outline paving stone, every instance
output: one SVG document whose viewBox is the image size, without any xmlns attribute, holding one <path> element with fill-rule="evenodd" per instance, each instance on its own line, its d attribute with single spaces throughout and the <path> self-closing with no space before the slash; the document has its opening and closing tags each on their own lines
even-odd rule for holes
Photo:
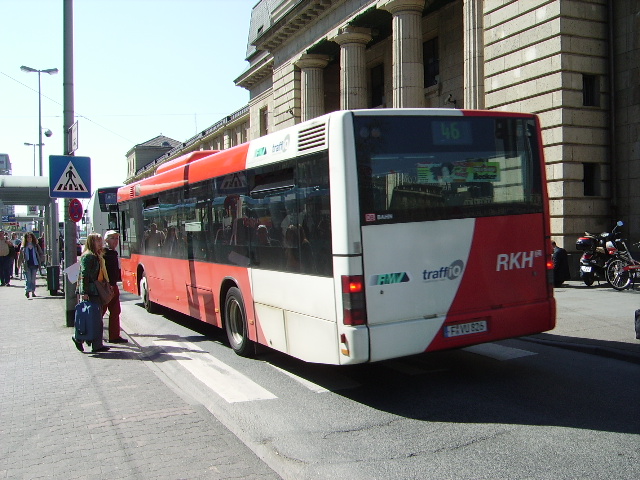
<svg viewBox="0 0 640 480">
<path fill-rule="evenodd" d="M 0 290 L 0 300 L 4 314 L 0 316 L 0 377 L 4 380 L 0 393 L 0 479 L 83 479 L 87 478 L 150 479 L 279 479 L 277 475 L 205 409 L 188 403 L 169 388 L 148 368 L 134 345 L 113 346 L 110 352 L 97 355 L 78 352 L 70 339 L 74 330 L 65 326 L 65 298 L 46 296 L 44 279 L 38 278 L 38 298 L 26 300 L 22 281 L 11 281 L 14 286 Z"/>
</svg>

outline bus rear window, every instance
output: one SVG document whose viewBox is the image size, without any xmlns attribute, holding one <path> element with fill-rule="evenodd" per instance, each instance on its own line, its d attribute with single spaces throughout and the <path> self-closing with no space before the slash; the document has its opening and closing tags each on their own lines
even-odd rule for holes
<svg viewBox="0 0 640 480">
<path fill-rule="evenodd" d="M 361 215 L 363 224 L 408 222 L 534 213 L 542 212 L 541 155 L 539 151 L 536 125 L 533 119 L 512 117 L 486 117 L 404 116 L 398 117 L 354 116 L 354 130 L 358 168 Z"/>
</svg>

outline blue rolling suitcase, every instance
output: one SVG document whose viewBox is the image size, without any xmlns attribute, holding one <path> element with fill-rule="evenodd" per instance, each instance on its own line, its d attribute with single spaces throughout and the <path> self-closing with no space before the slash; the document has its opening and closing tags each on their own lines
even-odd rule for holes
<svg viewBox="0 0 640 480">
<path fill-rule="evenodd" d="M 82 301 L 75 306 L 75 317 L 74 321 L 75 331 L 75 339 L 80 342 L 85 341 L 92 341 L 102 335 L 102 309 L 100 305 L 86 301 Z"/>
</svg>

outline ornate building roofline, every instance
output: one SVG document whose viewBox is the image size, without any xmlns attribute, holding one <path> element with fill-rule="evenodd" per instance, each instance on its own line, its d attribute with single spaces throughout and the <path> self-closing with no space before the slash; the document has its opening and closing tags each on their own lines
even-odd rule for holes
<svg viewBox="0 0 640 480">
<path fill-rule="evenodd" d="M 274 58 L 269 55 L 252 65 L 236 79 L 234 81 L 236 85 L 248 90 L 265 78 L 273 75 Z"/>
<path fill-rule="evenodd" d="M 295 6 L 290 11 L 268 28 L 251 43 L 259 50 L 268 51 L 272 51 L 306 26 L 317 19 L 320 15 L 329 9 L 335 4 L 340 3 L 335 0 L 313 0 L 306 2 L 302 2 Z"/>
</svg>

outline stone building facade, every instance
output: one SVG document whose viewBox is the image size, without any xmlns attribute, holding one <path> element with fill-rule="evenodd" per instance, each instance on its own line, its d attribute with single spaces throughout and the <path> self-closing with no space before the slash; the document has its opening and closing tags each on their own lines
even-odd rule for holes
<svg viewBox="0 0 640 480">
<path fill-rule="evenodd" d="M 250 139 L 339 108 L 432 107 L 479 108 L 536 113 L 540 116 L 543 132 L 554 238 L 568 249 L 574 249 L 575 240 L 583 231 L 607 231 L 618 217 L 628 223 L 630 238 L 640 238 L 640 196 L 632 189 L 640 173 L 639 113 L 640 7 L 638 0 L 325 0 L 292 1 L 262 0 L 254 7 L 249 34 L 248 68 L 235 82 L 250 91 Z"/>
<path fill-rule="evenodd" d="M 640 195 L 634 189 L 640 170 L 640 0 L 261 0 L 253 7 L 247 49 L 248 68 L 234 83 L 250 92 L 250 103 L 228 124 L 213 126 L 166 155 L 166 160 L 195 149 L 214 149 L 233 144 L 223 138 L 246 141 L 337 109 L 434 107 L 495 109 L 539 114 L 543 130 L 553 237 L 568 250 L 575 250 L 575 239 L 586 230 L 598 232 L 609 229 L 618 218 L 626 222 L 629 238 L 640 239 Z"/>
<path fill-rule="evenodd" d="M 194 151 L 205 150 L 222 150 L 249 141 L 248 130 L 249 122 L 248 107 L 244 107 L 217 122 L 185 142 L 180 142 L 164 136 L 160 136 L 133 147 L 127 154 L 127 177 L 125 185 L 153 175 L 159 165 L 176 158 Z"/>
</svg>

